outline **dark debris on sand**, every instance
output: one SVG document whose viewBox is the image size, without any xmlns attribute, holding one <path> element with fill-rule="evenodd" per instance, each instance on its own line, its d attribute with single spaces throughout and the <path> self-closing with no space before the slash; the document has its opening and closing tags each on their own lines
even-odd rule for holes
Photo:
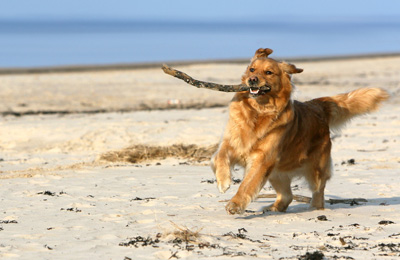
<svg viewBox="0 0 400 260">
<path fill-rule="evenodd" d="M 159 238 L 157 238 L 153 239 L 149 237 L 135 236 L 137 237 L 130 238 L 128 242 L 123 242 L 119 243 L 119 246 L 130 247 L 134 246 L 132 247 L 138 248 L 139 246 L 143 247 L 147 246 L 158 247 L 158 245 L 156 245 L 160 242 Z"/>
<path fill-rule="evenodd" d="M 44 192 L 39 192 L 36 194 L 40 195 L 53 196 L 57 196 L 61 195 L 66 194 L 64 191 L 59 192 L 58 195 L 57 194 L 56 192 L 46 191 L 42 191 Z"/>
<path fill-rule="evenodd" d="M 144 197 L 146 198 L 135 197 L 135 198 L 130 200 L 131 202 L 134 201 L 144 201 L 148 202 L 148 201 L 156 199 L 157 198 L 151 197 Z"/>
<path fill-rule="evenodd" d="M 302 260 L 322 260 L 324 258 L 324 254 L 322 252 L 318 251 L 315 251 L 311 253 L 307 252 L 305 255 L 299 256 L 299 258 L 297 259 Z"/>
<path fill-rule="evenodd" d="M 217 180 L 215 179 L 208 179 L 206 180 L 202 180 L 201 183 L 213 184 L 217 182 Z M 232 178 L 232 184 L 237 185 L 235 184 L 240 184 L 242 180 L 237 178 Z"/>
</svg>

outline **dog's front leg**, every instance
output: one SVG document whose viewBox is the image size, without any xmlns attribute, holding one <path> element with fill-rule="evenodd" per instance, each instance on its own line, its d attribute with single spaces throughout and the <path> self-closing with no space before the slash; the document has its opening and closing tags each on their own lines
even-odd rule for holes
<svg viewBox="0 0 400 260">
<path fill-rule="evenodd" d="M 226 206 L 226 211 L 230 214 L 242 214 L 245 210 L 249 203 L 256 198 L 259 192 L 265 184 L 275 164 L 275 160 L 271 158 L 270 154 L 267 156 L 263 151 L 259 151 L 252 155 L 252 160 L 241 184 L 235 196 L 230 200 Z"/>
<path fill-rule="evenodd" d="M 213 156 L 211 160 L 211 166 L 213 170 L 216 177 L 217 181 L 218 188 L 221 193 L 225 193 L 229 188 L 231 183 L 231 159 L 229 156 L 229 151 L 230 147 L 228 143 L 228 141 L 223 140 L 218 150 Z"/>
</svg>

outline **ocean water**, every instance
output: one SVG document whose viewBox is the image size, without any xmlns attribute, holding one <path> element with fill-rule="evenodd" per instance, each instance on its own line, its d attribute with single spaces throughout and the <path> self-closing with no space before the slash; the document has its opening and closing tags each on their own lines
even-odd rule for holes
<svg viewBox="0 0 400 260">
<path fill-rule="evenodd" d="M 348 19 L 336 20 L 332 19 L 279 21 L 237 22 L 225 22 L 205 21 L 201 22 L 147 21 L 77 21 L 73 20 L 33 21 L 16 20 L 0 21 L 0 67 L 6 68 L 15 67 L 29 67 L 75 65 L 109 64 L 217 59 L 250 58 L 256 49 L 263 47 L 273 48 L 275 57 L 301 57 L 400 52 L 400 18 L 393 17 L 389 19 Z"/>
</svg>

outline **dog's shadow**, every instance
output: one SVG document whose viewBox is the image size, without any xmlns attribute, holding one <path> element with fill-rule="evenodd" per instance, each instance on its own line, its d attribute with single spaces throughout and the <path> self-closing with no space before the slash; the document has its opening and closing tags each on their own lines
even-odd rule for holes
<svg viewBox="0 0 400 260">
<path fill-rule="evenodd" d="M 361 207 L 374 206 L 381 206 L 383 207 L 393 205 L 400 205 L 400 197 L 393 197 L 389 198 L 377 198 L 369 199 L 365 202 L 349 203 L 338 203 L 332 204 L 327 201 L 325 203 L 325 208 L 332 210 L 345 208 L 345 209 Z M 290 206 L 286 212 L 273 212 L 269 211 L 264 213 L 260 211 L 254 212 L 254 214 L 243 216 L 238 216 L 237 219 L 245 219 L 264 218 L 270 216 L 282 215 L 295 214 L 314 211 L 319 212 L 323 215 L 324 210 L 319 210 L 319 211 L 309 208 L 309 204 L 305 203 L 299 203 L 296 205 Z M 269 205 L 274 201 L 266 201 L 258 200 L 257 203 L 262 204 Z M 335 196 L 331 196 L 331 199 L 340 200 L 348 200 L 348 199 Z"/>
</svg>

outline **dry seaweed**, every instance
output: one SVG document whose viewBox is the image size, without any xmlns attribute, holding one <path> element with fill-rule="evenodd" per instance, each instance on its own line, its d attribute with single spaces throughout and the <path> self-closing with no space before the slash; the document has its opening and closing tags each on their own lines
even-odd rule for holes
<svg viewBox="0 0 400 260">
<path fill-rule="evenodd" d="M 203 228 L 202 228 L 195 230 L 190 230 L 188 227 L 184 226 L 180 226 L 171 221 L 170 221 L 173 226 L 176 227 L 174 231 L 165 233 L 164 236 L 168 236 L 172 235 L 174 238 L 172 242 L 174 243 L 178 243 L 178 244 L 183 242 L 188 243 L 198 243 L 199 241 L 200 235 L 201 237 L 200 232 Z"/>
<path fill-rule="evenodd" d="M 184 144 L 175 144 L 170 146 L 161 146 L 139 145 L 135 145 L 121 150 L 115 151 L 111 151 L 101 155 L 100 160 L 103 160 L 111 162 L 119 162 L 140 163 L 146 161 L 156 160 L 160 160 L 172 157 L 186 159 L 191 161 L 200 162 L 208 161 L 211 157 L 213 153 L 217 150 L 218 144 L 203 147 L 193 144 L 186 145 Z"/>
<path fill-rule="evenodd" d="M 140 246 L 144 247 L 145 246 L 159 247 L 158 246 L 157 244 L 161 241 L 157 238 L 153 240 L 152 238 L 148 237 L 147 238 L 140 236 L 135 236 L 137 237 L 130 238 L 128 242 L 123 242 L 119 243 L 119 246 L 130 247 L 132 246 L 137 248 Z"/>
</svg>

